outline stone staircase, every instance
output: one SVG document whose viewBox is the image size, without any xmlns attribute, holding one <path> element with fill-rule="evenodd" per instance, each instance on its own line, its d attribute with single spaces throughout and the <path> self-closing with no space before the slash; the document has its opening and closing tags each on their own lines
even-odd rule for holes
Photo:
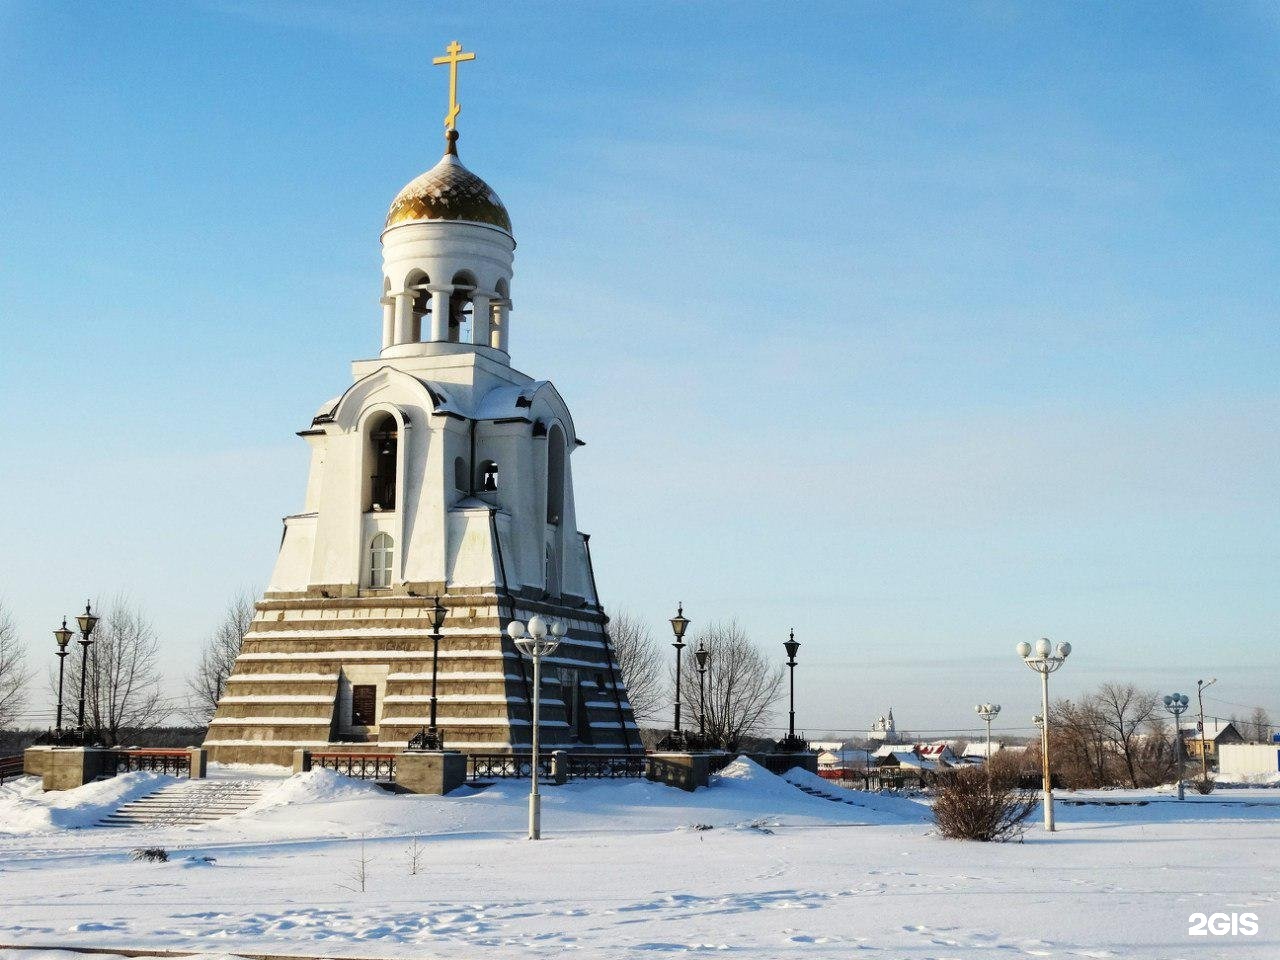
<svg viewBox="0 0 1280 960">
<path fill-rule="evenodd" d="M 166 786 L 155 792 L 126 803 L 100 821 L 98 826 L 119 827 L 197 825 L 222 819 L 241 812 L 254 803 L 263 795 L 262 782 L 216 779 L 185 780 Z"/>
</svg>

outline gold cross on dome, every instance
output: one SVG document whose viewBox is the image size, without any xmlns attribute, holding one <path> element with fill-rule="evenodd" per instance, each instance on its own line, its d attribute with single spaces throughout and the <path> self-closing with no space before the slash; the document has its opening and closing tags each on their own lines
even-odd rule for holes
<svg viewBox="0 0 1280 960">
<path fill-rule="evenodd" d="M 474 52 L 462 53 L 462 47 L 458 41 L 454 40 L 447 47 L 445 56 L 434 58 L 432 64 L 439 65 L 449 64 L 450 74 L 449 94 L 450 108 L 444 122 L 446 130 L 456 129 L 456 119 L 462 109 L 457 101 L 457 67 L 460 62 L 475 60 L 476 56 Z"/>
</svg>

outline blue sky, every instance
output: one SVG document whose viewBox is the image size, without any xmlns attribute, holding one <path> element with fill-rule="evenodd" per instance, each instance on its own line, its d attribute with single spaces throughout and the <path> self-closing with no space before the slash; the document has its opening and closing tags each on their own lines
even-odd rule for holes
<svg viewBox="0 0 1280 960">
<path fill-rule="evenodd" d="M 58 618 L 84 596 L 126 591 L 149 611 L 164 636 L 164 670 L 177 681 L 234 590 L 266 581 L 282 517 L 302 502 L 306 447 L 293 435 L 380 342 L 378 230 L 396 190 L 438 158 L 446 76 L 429 62 L 455 36 L 480 57 L 462 68 L 461 157 L 503 196 L 518 236 L 512 362 L 559 385 L 588 444 L 573 457 L 580 524 L 590 533 L 605 602 L 650 618 L 661 636 L 678 599 L 696 623 L 732 616 L 779 652 L 789 626 L 803 643 L 797 686 L 805 729 L 861 728 L 892 704 L 901 724 L 920 729 L 972 726 L 975 701 L 1002 700 L 1001 726 L 1028 726 L 1038 690 L 1011 650 L 1019 639 L 1071 640 L 1078 652 L 1054 681 L 1063 694 L 1116 678 L 1169 690 L 1217 674 L 1222 700 L 1280 709 L 1280 432 L 1280 13 L 1266 4 L 320 4 L 212 2 L 185 5 L 10 3 L 0 6 L 0 442 L 0 592 L 42 665 Z"/>
</svg>

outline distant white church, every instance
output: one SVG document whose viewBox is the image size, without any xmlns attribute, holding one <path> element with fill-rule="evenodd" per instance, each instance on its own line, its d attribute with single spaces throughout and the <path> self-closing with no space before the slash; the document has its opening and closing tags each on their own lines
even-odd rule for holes
<svg viewBox="0 0 1280 960">
<path fill-rule="evenodd" d="M 276 565 L 204 743 L 212 760 L 287 763 L 294 748 L 356 743 L 399 748 L 427 725 L 433 660 L 433 597 L 439 596 L 446 612 L 439 642 L 437 726 L 447 748 L 497 753 L 527 746 L 530 738 L 531 667 L 502 632 L 508 622 L 538 613 L 566 621 L 566 641 L 544 666 L 543 741 L 548 747 L 615 751 L 640 749 L 638 731 L 604 627 L 607 621 L 596 592 L 587 537 L 576 528 L 571 459 L 582 443 L 567 405 L 551 382 L 533 378 L 511 366 L 514 238 L 509 214 L 493 190 L 459 161 L 453 108 L 443 158 L 394 197 L 382 234 L 381 343 L 376 357 L 353 362 L 353 384 L 321 406 L 301 434 L 312 452 L 303 508 L 286 519 Z"/>
</svg>

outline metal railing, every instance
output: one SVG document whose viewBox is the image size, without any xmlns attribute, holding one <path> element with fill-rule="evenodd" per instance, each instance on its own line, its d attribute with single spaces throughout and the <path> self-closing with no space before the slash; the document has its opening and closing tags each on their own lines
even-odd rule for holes
<svg viewBox="0 0 1280 960">
<path fill-rule="evenodd" d="M 173 776 L 186 776 L 190 775 L 191 751 L 182 749 L 158 749 L 134 748 L 108 750 L 109 756 L 104 773 L 113 774 L 141 771 L 157 772 Z"/>
<path fill-rule="evenodd" d="M 597 755 L 589 754 L 567 754 L 565 758 L 566 769 L 565 774 L 569 779 L 581 778 L 590 779 L 640 779 L 646 776 L 647 759 L 644 755 L 638 754 Z"/>
<path fill-rule="evenodd" d="M 347 751 L 319 751 L 310 753 L 311 768 L 320 767 L 331 770 L 350 777 L 378 782 L 394 782 L 396 772 L 396 753 L 378 753 Z"/>
<path fill-rule="evenodd" d="M 472 782 L 511 778 L 529 778 L 532 773 L 532 754 L 481 754 L 469 753 L 467 757 L 467 780 Z M 548 754 L 544 753 L 539 756 L 539 778 L 550 778 L 552 774 L 552 757 Z"/>
</svg>

